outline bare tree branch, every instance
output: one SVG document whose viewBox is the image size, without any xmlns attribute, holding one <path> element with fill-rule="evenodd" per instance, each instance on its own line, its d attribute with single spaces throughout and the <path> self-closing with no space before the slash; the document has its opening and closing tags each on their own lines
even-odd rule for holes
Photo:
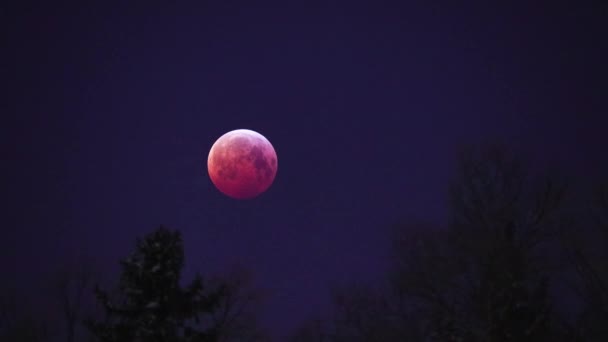
<svg viewBox="0 0 608 342">
<path fill-rule="evenodd" d="M 250 273 L 247 269 L 240 267 L 236 267 L 227 274 L 218 278 L 215 282 L 216 285 L 224 285 L 226 288 L 226 294 L 221 300 L 219 304 L 219 309 L 213 315 L 212 319 L 219 328 L 220 332 L 220 341 L 264 341 L 268 339 L 258 326 L 254 316 L 254 312 L 258 306 L 262 304 L 264 297 L 262 293 L 253 287 L 253 279 Z"/>
<path fill-rule="evenodd" d="M 75 266 L 66 266 L 62 269 L 58 270 L 56 275 L 54 289 L 64 317 L 65 325 L 65 334 L 67 342 L 72 342 L 76 341 L 77 333 L 77 329 L 85 318 L 86 308 L 83 302 L 88 295 L 92 294 L 93 286 L 94 282 L 98 280 L 98 275 L 95 268 L 90 261 L 85 258 L 80 258 L 78 262 Z"/>
</svg>

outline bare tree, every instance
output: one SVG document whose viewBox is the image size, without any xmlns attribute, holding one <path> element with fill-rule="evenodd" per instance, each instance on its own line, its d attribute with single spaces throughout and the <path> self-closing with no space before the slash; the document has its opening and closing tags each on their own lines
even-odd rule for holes
<svg viewBox="0 0 608 342">
<path fill-rule="evenodd" d="M 418 333 L 418 340 L 424 340 L 424 336 L 431 336 L 431 329 L 447 329 L 463 318 L 463 301 L 467 295 L 464 291 L 468 286 L 462 282 L 466 279 L 466 267 L 457 257 L 445 230 L 426 223 L 404 224 L 396 230 L 391 251 L 391 267 L 388 275 L 391 289 L 391 301 L 396 308 L 396 312 L 403 322 L 416 323 L 412 329 Z M 459 327 L 463 329 L 466 325 L 462 322 Z"/>
<path fill-rule="evenodd" d="M 89 259 L 85 258 L 79 258 L 79 261 L 73 266 L 66 266 L 58 271 L 56 275 L 54 289 L 65 324 L 65 337 L 67 342 L 73 342 L 80 339 L 77 338 L 79 329 L 83 321 L 90 312 L 90 303 L 93 299 L 93 288 L 98 279 L 97 269 Z"/>
<path fill-rule="evenodd" d="M 37 317 L 33 315 L 28 303 L 17 295 L 16 291 L 4 288 L 0 294 L 0 341 L 40 342 L 48 341 L 50 336 L 46 324 Z"/>
<path fill-rule="evenodd" d="M 307 320 L 297 328 L 291 336 L 289 336 L 289 342 L 327 342 L 332 341 L 331 336 L 328 332 L 329 329 L 326 325 L 326 321 L 322 319 L 318 318 L 313 318 Z"/>
<path fill-rule="evenodd" d="M 213 324 L 219 328 L 219 341 L 229 342 L 230 341 L 248 341 L 253 342 L 266 341 L 270 338 L 261 330 L 256 320 L 256 311 L 262 303 L 264 299 L 264 293 L 254 287 L 252 274 L 246 268 L 242 267 L 236 266 L 227 273 L 213 281 L 217 285 L 223 285 L 225 289 L 225 294 L 220 300 L 218 308 L 212 315 Z"/>
<path fill-rule="evenodd" d="M 392 305 L 386 293 L 370 286 L 358 285 L 354 284 L 333 289 L 333 310 L 329 318 L 323 319 L 317 318 L 306 321 L 291 337 L 292 342 L 337 342 L 390 341 L 400 341 L 417 340 L 410 329 L 410 321 L 404 321 Z M 408 316 L 412 321 L 414 317 Z"/>
<path fill-rule="evenodd" d="M 15 296 L 12 292 L 7 289 L 2 289 L 0 296 L 0 330 L 1 334 L 5 334 L 8 331 L 12 329 L 15 325 L 18 318 L 18 305 L 17 300 Z"/>
<path fill-rule="evenodd" d="M 461 156 L 458 169 L 449 189 L 450 221 L 446 227 L 439 227 L 426 223 L 414 222 L 396 227 L 391 245 L 391 265 L 386 282 L 373 291 L 368 288 L 354 287 L 339 289 L 334 296 L 335 317 L 323 326 L 310 323 L 299 331 L 296 341 L 477 341 L 502 342 L 512 341 L 567 340 L 560 337 L 549 292 L 553 270 L 551 250 L 557 247 L 556 234 L 560 225 L 560 206 L 565 188 L 563 184 L 546 177 L 534 177 L 527 166 L 501 145 L 465 149 Z"/>
<path fill-rule="evenodd" d="M 393 267 L 386 280 L 376 284 L 349 284 L 332 288 L 332 311 L 329 317 L 310 319 L 297 330 L 291 338 L 293 342 L 392 341 L 424 341 L 422 328 L 425 318 L 420 314 L 422 309 L 420 297 L 430 298 L 437 293 L 447 294 L 449 273 L 449 269 L 437 269 L 427 268 L 429 261 L 428 257 L 436 258 L 438 249 L 430 244 L 444 241 L 439 239 L 426 239 L 435 234 L 427 225 L 408 225 L 408 229 L 396 229 L 393 241 L 392 255 Z"/>
<path fill-rule="evenodd" d="M 460 169 L 453 181 L 450 190 L 452 219 L 446 236 L 452 249 L 452 256 L 461 272 L 452 285 L 463 290 L 458 293 L 459 302 L 452 300 L 458 319 L 435 325 L 434 331 L 440 340 L 447 340 L 455 336 L 477 341 L 528 341 L 553 338 L 552 309 L 548 293 L 550 273 L 546 249 L 558 231 L 560 215 L 560 206 L 565 188 L 563 184 L 545 177 L 537 178 L 529 173 L 529 168 L 502 146 L 486 146 L 481 148 L 470 148 L 461 156 Z M 441 325 L 447 323 L 447 328 Z"/>
<path fill-rule="evenodd" d="M 577 219 L 577 224 L 569 230 L 565 230 L 562 241 L 568 256 L 573 265 L 578 276 L 578 280 L 574 285 L 575 290 L 582 301 L 583 307 L 577 326 L 578 336 L 589 341 L 605 341 L 608 337 L 608 184 L 600 184 L 594 194 L 590 212 L 583 212 Z"/>
<path fill-rule="evenodd" d="M 329 335 L 333 341 L 409 341 L 420 340 L 421 336 L 418 327 L 419 320 L 414 313 L 397 298 L 397 294 L 381 284 L 376 288 L 369 286 L 355 285 L 337 290 L 333 295 L 335 309 L 333 323 L 333 332 Z"/>
<path fill-rule="evenodd" d="M 450 187 L 451 222 L 444 228 L 422 223 L 405 224 L 397 228 L 393 237 L 388 291 L 384 291 L 382 304 L 362 302 L 354 317 L 352 309 L 363 298 L 351 295 L 347 301 L 350 311 L 343 312 L 341 316 L 350 320 L 348 326 L 356 329 L 359 340 L 366 341 L 379 340 L 369 325 L 380 317 L 386 317 L 379 331 L 396 330 L 386 327 L 401 327 L 396 340 L 477 341 L 533 341 L 553 337 L 552 310 L 548 294 L 549 286 L 549 271 L 543 248 L 549 243 L 556 232 L 559 218 L 559 206 L 564 189 L 563 185 L 544 179 L 537 179 L 528 174 L 526 166 L 500 145 L 466 149 L 460 157 L 459 167 Z M 363 311 L 368 318 L 360 319 Z"/>
<path fill-rule="evenodd" d="M 559 210 L 565 189 L 564 183 L 544 176 L 535 177 L 529 173 L 529 167 L 510 153 L 508 149 L 500 145 L 465 148 L 460 157 L 459 167 L 456 175 L 451 182 L 449 194 L 451 213 L 450 230 L 462 248 L 484 256 L 494 247 L 493 243 L 499 243 L 506 238 L 512 238 L 519 247 L 530 250 L 558 233 Z"/>
</svg>

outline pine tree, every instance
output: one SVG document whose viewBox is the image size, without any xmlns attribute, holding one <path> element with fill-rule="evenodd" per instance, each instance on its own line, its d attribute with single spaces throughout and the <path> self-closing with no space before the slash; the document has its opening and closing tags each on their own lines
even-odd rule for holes
<svg viewBox="0 0 608 342">
<path fill-rule="evenodd" d="M 199 275 L 185 288 L 180 287 L 181 272 L 184 262 L 183 244 L 180 233 L 161 226 L 142 240 L 138 239 L 134 253 L 129 257 L 121 261 L 122 272 L 118 288 L 118 296 L 110 296 L 106 291 L 96 288 L 95 293 L 105 312 L 105 318 L 101 321 L 90 320 L 84 323 L 98 339 L 105 342 L 188 342 L 217 341 L 217 328 L 212 325 L 208 319 L 217 307 L 224 293 L 223 287 L 207 292 Z"/>
</svg>

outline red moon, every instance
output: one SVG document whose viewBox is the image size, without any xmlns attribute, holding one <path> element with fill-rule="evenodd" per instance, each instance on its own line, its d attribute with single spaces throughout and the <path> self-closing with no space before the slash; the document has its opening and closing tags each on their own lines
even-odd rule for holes
<svg viewBox="0 0 608 342">
<path fill-rule="evenodd" d="M 245 129 L 237 129 L 229 132 L 221 136 L 212 146 L 208 156 L 208 172 L 212 182 L 219 191 L 228 196 L 237 199 L 250 199 L 256 197 L 267 190 L 273 182 L 276 175 L 278 163 L 276 153 L 270 142 L 262 135 L 254 131 Z"/>
</svg>

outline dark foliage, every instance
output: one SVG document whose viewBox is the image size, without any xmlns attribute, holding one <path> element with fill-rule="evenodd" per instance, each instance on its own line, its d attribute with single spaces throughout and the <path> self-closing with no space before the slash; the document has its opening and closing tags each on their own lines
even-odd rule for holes
<svg viewBox="0 0 608 342">
<path fill-rule="evenodd" d="M 87 320 L 86 324 L 90 331 L 102 341 L 113 342 L 175 342 L 216 341 L 218 337 L 217 327 L 210 324 L 210 316 L 217 308 L 224 294 L 223 287 L 207 292 L 199 275 L 185 288 L 180 287 L 180 278 L 184 260 L 182 240 L 179 232 L 160 227 L 142 240 L 138 240 L 135 252 L 129 257 L 122 261 L 122 273 L 117 294 L 113 300 L 107 292 L 97 288 L 95 292 L 105 311 L 105 319 L 101 321 Z"/>
<path fill-rule="evenodd" d="M 574 327 L 577 336 L 586 341 L 608 341 L 608 184 L 601 184 L 596 187 L 589 211 L 583 212 L 581 216 L 577 217 L 578 222 L 585 223 L 575 225 L 576 231 L 569 231 L 564 234 L 564 247 L 578 277 L 574 287 L 582 304 L 582 310 Z"/>
</svg>

